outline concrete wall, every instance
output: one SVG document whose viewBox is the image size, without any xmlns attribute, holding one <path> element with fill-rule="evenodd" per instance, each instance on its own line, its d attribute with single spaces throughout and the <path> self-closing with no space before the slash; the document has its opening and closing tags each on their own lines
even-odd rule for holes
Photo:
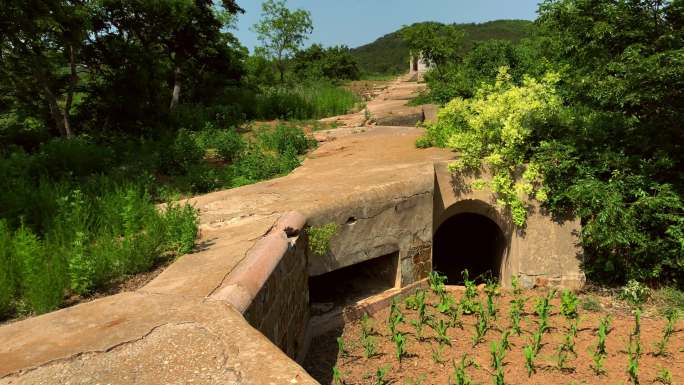
<svg viewBox="0 0 684 385">
<path fill-rule="evenodd" d="M 390 188 L 378 194 L 369 194 L 361 201 L 319 214 L 309 219 L 308 225 L 321 225 L 332 222 L 340 225 L 338 232 L 333 238 L 330 245 L 331 251 L 325 256 L 310 255 L 308 269 L 310 276 L 315 276 L 395 252 L 399 251 L 399 264 L 395 287 L 403 287 L 425 278 L 431 269 L 431 260 L 430 247 L 431 243 L 433 198 L 432 189 L 432 178 L 417 178 L 416 184 L 407 189 L 399 186 Z"/>
<path fill-rule="evenodd" d="M 304 341 L 309 315 L 308 275 L 306 269 L 306 255 L 307 245 L 305 232 L 301 232 L 298 236 L 292 239 L 287 251 L 254 299 L 244 314 L 245 319 L 290 357 L 294 359 L 300 354 L 300 350 L 304 345 Z"/>
<path fill-rule="evenodd" d="M 448 162 L 435 163 L 435 191 L 433 231 L 437 230 L 441 224 L 449 218 L 460 213 L 473 213 L 482 215 L 492 220 L 500 227 L 506 239 L 506 245 L 502 258 L 499 274 L 503 286 L 510 287 L 512 277 L 518 275 L 525 287 L 542 286 L 554 286 L 578 289 L 585 283 L 585 276 L 581 269 L 582 253 L 578 237 L 581 227 L 578 219 L 574 218 L 562 220 L 553 218 L 542 210 L 538 204 L 533 201 L 525 228 L 519 230 L 512 222 L 509 214 L 496 206 L 493 194 L 487 190 L 473 190 L 468 187 L 475 179 L 486 179 L 492 177 L 485 172 L 477 176 L 460 176 L 448 171 Z"/>
</svg>

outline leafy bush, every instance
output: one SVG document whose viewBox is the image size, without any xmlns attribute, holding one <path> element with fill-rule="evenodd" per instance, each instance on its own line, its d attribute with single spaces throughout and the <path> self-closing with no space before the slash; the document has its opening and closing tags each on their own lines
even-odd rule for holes
<svg viewBox="0 0 684 385">
<path fill-rule="evenodd" d="M 244 141 L 240 135 L 234 129 L 230 128 L 222 130 L 214 128 L 212 124 L 206 124 L 204 129 L 196 133 L 195 138 L 199 146 L 204 149 L 214 149 L 223 160 L 231 162 L 238 158 L 245 145 Z"/>
<path fill-rule="evenodd" d="M 550 73 L 540 81 L 527 77 L 521 86 L 513 85 L 507 67 L 502 67 L 494 85 L 482 87 L 472 99 L 457 98 L 448 103 L 439 113 L 437 123 L 427 128 L 427 140 L 439 146 L 447 146 L 459 152 L 461 157 L 450 166 L 454 171 L 475 171 L 484 165 L 491 169 L 493 176 L 489 186 L 497 195 L 499 205 L 509 208 L 515 225 L 524 226 L 527 214 L 527 208 L 520 196 L 524 193 L 543 202 L 546 197 L 545 189 L 539 186 L 539 172 L 537 164 L 530 164 L 523 175 L 523 181 L 516 181 L 519 170 L 528 159 L 528 155 L 533 144 L 533 134 L 537 123 L 552 119 L 559 113 L 562 103 L 554 88 L 557 76 Z"/>
</svg>

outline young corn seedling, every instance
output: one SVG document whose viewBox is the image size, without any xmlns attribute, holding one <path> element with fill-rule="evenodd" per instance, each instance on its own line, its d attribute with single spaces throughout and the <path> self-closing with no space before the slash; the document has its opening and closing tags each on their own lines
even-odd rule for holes
<svg viewBox="0 0 684 385">
<path fill-rule="evenodd" d="M 610 315 L 608 315 L 601 319 L 597 333 L 598 338 L 598 342 L 596 348 L 596 352 L 601 355 L 607 355 L 605 343 L 608 335 L 610 331 L 610 327 L 611 321 Z"/>
<path fill-rule="evenodd" d="M 514 276 L 512 280 L 513 291 L 514 299 L 510 302 L 511 304 L 509 314 L 511 321 L 511 328 L 519 337 L 522 333 L 522 330 L 520 326 L 520 322 L 522 318 L 522 314 L 525 306 L 526 299 L 522 295 L 522 289 L 519 283 L 518 277 Z"/>
<path fill-rule="evenodd" d="M 437 335 L 437 340 L 440 345 L 452 345 L 447 334 L 450 325 L 441 318 L 438 323 L 434 321 L 431 326 L 435 331 Z"/>
<path fill-rule="evenodd" d="M 502 335 L 501 346 L 504 350 L 511 350 L 511 345 L 509 339 L 511 332 L 510 330 L 505 330 Z"/>
<path fill-rule="evenodd" d="M 525 366 L 527 370 L 528 376 L 529 377 L 536 372 L 534 361 L 536 357 L 535 348 L 531 345 L 526 345 L 523 349 L 524 356 L 525 360 Z"/>
<path fill-rule="evenodd" d="M 475 285 L 475 281 L 469 279 L 469 274 L 467 269 L 462 272 L 462 276 L 464 281 L 465 291 L 463 296 L 461 300 L 461 307 L 464 314 L 473 314 L 477 309 L 476 301 L 477 295 L 477 289 Z"/>
<path fill-rule="evenodd" d="M 344 381 L 342 380 L 342 376 L 337 366 L 334 366 L 332 370 L 333 371 L 333 375 L 332 380 L 333 385 L 344 385 Z"/>
<path fill-rule="evenodd" d="M 376 355 L 377 353 L 377 345 L 375 340 L 372 336 L 368 335 L 366 337 L 362 337 L 361 342 L 362 345 L 364 349 L 364 355 L 367 359 L 372 357 Z"/>
<path fill-rule="evenodd" d="M 579 300 L 577 296 L 571 291 L 566 289 L 561 294 L 561 300 L 560 311 L 563 316 L 567 319 L 573 319 L 577 318 L 578 314 L 577 310 L 579 305 Z"/>
<path fill-rule="evenodd" d="M 598 330 L 597 334 L 598 340 L 596 347 L 592 355 L 593 366 L 592 367 L 596 375 L 600 375 L 605 373 L 604 364 L 603 364 L 607 354 L 605 343 L 610 327 L 610 317 L 609 315 L 601 319 Z"/>
<path fill-rule="evenodd" d="M 535 311 L 537 314 L 539 319 L 538 322 L 538 328 L 541 333 L 545 333 L 549 327 L 549 316 L 551 308 L 550 301 L 555 295 L 556 292 L 554 288 L 546 297 L 538 298 L 535 304 Z"/>
<path fill-rule="evenodd" d="M 337 339 L 338 351 L 339 356 L 343 356 L 342 357 L 346 356 L 348 352 L 347 352 L 344 339 L 342 337 L 338 337 Z"/>
<path fill-rule="evenodd" d="M 438 344 L 437 347 L 431 347 L 432 357 L 433 362 L 437 364 L 441 364 L 445 361 L 443 357 L 445 346 L 441 344 Z"/>
<path fill-rule="evenodd" d="M 456 306 L 456 300 L 452 295 L 445 291 L 440 296 L 440 301 L 437 305 L 437 310 L 441 313 L 450 313 Z"/>
<path fill-rule="evenodd" d="M 397 304 L 393 299 L 392 303 L 388 321 L 388 325 L 390 333 L 390 338 L 397 333 L 397 327 L 400 323 L 404 322 L 404 318 L 402 312 Z"/>
<path fill-rule="evenodd" d="M 628 368 L 627 372 L 631 380 L 634 385 L 639 385 L 639 357 L 641 348 L 640 343 L 640 338 L 637 336 L 630 336 L 628 347 Z"/>
<path fill-rule="evenodd" d="M 656 382 L 659 382 L 666 385 L 672 385 L 673 381 L 672 376 L 669 370 L 664 368 L 660 368 L 655 379 Z"/>
<path fill-rule="evenodd" d="M 541 340 L 543 335 L 541 331 L 537 330 L 532 336 L 532 341 L 531 345 L 536 356 L 539 352 L 542 346 Z"/>
<path fill-rule="evenodd" d="M 592 360 L 593 364 L 591 367 L 596 375 L 600 375 L 605 374 L 604 364 L 603 364 L 605 357 L 603 354 L 600 354 L 595 351 L 592 355 Z"/>
<path fill-rule="evenodd" d="M 375 381 L 375 385 L 385 385 L 389 384 L 389 380 L 385 378 L 388 372 L 390 367 L 388 366 L 384 366 L 386 367 L 380 367 L 376 370 Z"/>
<path fill-rule="evenodd" d="M 414 328 L 416 332 L 416 336 L 419 341 L 423 341 L 423 329 L 428 320 L 428 316 L 426 310 L 425 295 L 425 291 L 419 291 L 415 293 L 416 305 L 416 309 L 418 312 L 418 320 L 411 320 L 410 323 Z"/>
<path fill-rule="evenodd" d="M 453 369 L 454 385 L 473 385 L 472 381 L 466 372 L 466 369 L 473 364 L 465 353 L 461 360 L 460 365 L 456 366 L 455 362 L 452 362 Z M 451 381 L 448 382 L 451 383 Z"/>
<path fill-rule="evenodd" d="M 405 356 L 406 352 L 406 339 L 402 333 L 398 332 L 397 333 L 393 335 L 393 340 L 395 344 L 395 355 L 400 364 L 401 363 L 402 357 Z"/>
<path fill-rule="evenodd" d="M 497 311 L 495 303 L 494 298 L 499 295 L 499 286 L 497 281 L 491 278 L 488 278 L 485 286 L 484 291 L 487 297 L 487 309 L 488 315 L 491 319 L 496 320 L 497 315 Z"/>
<path fill-rule="evenodd" d="M 674 332 L 674 326 L 678 319 L 679 315 L 677 311 L 673 310 L 668 312 L 666 316 L 667 323 L 663 331 L 663 335 L 661 340 L 656 343 L 656 352 L 653 354 L 656 356 L 662 356 L 667 355 L 667 345 L 671 337 Z"/>
<path fill-rule="evenodd" d="M 492 341 L 490 345 L 490 349 L 491 365 L 492 369 L 497 370 L 503 366 L 503 360 L 505 357 L 506 350 L 498 343 Z"/>
<path fill-rule="evenodd" d="M 429 274 L 428 279 L 429 284 L 430 288 L 435 294 L 440 296 L 446 292 L 446 288 L 445 283 L 448 277 L 441 275 L 437 272 L 434 271 Z"/>
<path fill-rule="evenodd" d="M 477 321 L 475 325 L 475 333 L 473 337 L 473 347 L 477 346 L 483 340 L 486 333 L 489 328 L 487 316 L 481 304 L 477 303 Z"/>
<path fill-rule="evenodd" d="M 456 305 L 449 310 L 448 313 L 450 325 L 452 327 L 457 327 L 461 329 L 463 329 L 462 315 L 463 313 L 462 309 L 460 305 Z"/>
</svg>

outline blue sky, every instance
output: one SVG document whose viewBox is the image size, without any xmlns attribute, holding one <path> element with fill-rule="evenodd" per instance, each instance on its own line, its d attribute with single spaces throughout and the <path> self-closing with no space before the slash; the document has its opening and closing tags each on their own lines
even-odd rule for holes
<svg viewBox="0 0 684 385">
<path fill-rule="evenodd" d="M 499 19 L 535 19 L 538 0 L 288 0 L 288 7 L 292 9 L 299 8 L 307 9 L 311 12 L 314 24 L 314 31 L 308 43 L 321 43 L 327 46 L 341 44 L 356 47 L 370 42 L 405 25 L 421 21 L 457 22 L 461 23 L 480 22 Z M 237 0 L 238 4 L 245 10 L 245 14 L 240 15 L 235 33 L 242 43 L 252 50 L 258 42 L 254 33 L 249 28 L 258 21 L 261 11 L 261 0 Z"/>
</svg>

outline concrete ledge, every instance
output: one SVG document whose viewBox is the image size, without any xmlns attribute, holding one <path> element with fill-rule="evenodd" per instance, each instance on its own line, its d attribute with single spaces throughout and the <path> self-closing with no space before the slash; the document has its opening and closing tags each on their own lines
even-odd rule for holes
<svg viewBox="0 0 684 385">
<path fill-rule="evenodd" d="M 298 212 L 288 212 L 279 219 L 270 231 L 249 250 L 246 256 L 228 276 L 223 287 L 209 297 L 214 300 L 224 301 L 230 304 L 241 313 L 245 312 L 287 252 L 289 245 L 289 237 L 297 236 L 306 222 L 306 218 Z"/>
</svg>

